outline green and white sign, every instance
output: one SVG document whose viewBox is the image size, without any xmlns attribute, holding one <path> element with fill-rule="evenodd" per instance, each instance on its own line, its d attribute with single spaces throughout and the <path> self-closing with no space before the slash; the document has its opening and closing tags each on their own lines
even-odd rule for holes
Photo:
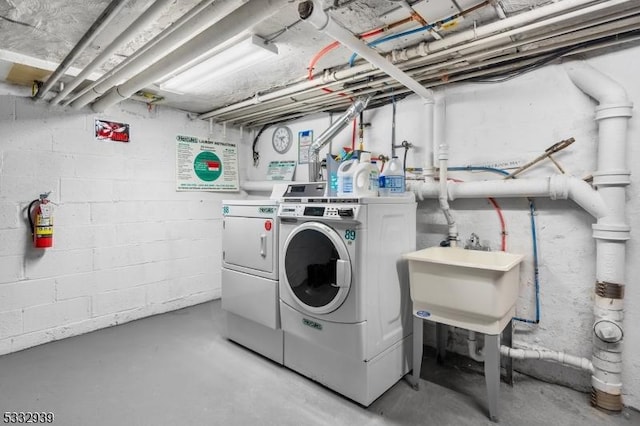
<svg viewBox="0 0 640 426">
<path fill-rule="evenodd" d="M 189 136 L 177 135 L 176 140 L 176 191 L 238 191 L 239 187 L 237 156 L 237 146 L 233 143 L 212 141 Z"/>
</svg>

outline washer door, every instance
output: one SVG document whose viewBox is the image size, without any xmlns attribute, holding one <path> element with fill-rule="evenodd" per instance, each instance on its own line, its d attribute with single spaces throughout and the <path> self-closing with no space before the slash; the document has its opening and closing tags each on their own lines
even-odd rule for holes
<svg viewBox="0 0 640 426">
<path fill-rule="evenodd" d="M 318 314 L 325 314 L 335 311 L 344 301 L 348 295 L 351 284 L 351 264 L 346 247 L 340 236 L 331 228 L 324 224 L 316 222 L 307 222 L 295 228 L 289 235 L 283 247 L 284 265 L 284 272 L 288 289 L 295 300 L 308 312 Z"/>
</svg>

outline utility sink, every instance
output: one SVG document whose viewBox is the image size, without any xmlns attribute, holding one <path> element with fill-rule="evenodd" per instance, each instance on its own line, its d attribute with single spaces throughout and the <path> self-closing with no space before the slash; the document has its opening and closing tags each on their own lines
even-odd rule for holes
<svg viewBox="0 0 640 426">
<path fill-rule="evenodd" d="M 403 255 L 409 262 L 410 289 L 414 315 L 434 321 L 487 334 L 499 334 L 515 313 L 515 306 L 519 291 L 519 266 L 524 256 L 512 253 L 479 251 L 446 247 L 432 247 Z"/>
</svg>

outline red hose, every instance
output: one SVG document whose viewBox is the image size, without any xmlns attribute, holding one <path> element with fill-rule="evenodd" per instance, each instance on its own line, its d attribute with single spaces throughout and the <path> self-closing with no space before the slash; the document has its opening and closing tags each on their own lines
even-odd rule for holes
<svg viewBox="0 0 640 426">
<path fill-rule="evenodd" d="M 352 136 L 352 141 L 351 148 L 353 152 L 355 149 L 356 133 L 357 127 L 356 118 L 353 119 Z"/>
<path fill-rule="evenodd" d="M 488 198 L 489 201 L 493 206 L 498 214 L 500 222 L 501 228 L 501 251 L 506 251 L 506 227 L 504 217 L 501 209 L 495 199 L 491 198 Z"/>
</svg>

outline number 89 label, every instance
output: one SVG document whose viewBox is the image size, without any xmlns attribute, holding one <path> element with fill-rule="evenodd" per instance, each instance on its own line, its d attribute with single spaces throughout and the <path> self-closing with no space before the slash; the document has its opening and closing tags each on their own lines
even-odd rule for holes
<svg viewBox="0 0 640 426">
<path fill-rule="evenodd" d="M 356 238 L 356 230 L 348 229 L 344 231 L 346 232 L 345 233 L 344 238 L 347 240 L 354 241 Z"/>
</svg>

